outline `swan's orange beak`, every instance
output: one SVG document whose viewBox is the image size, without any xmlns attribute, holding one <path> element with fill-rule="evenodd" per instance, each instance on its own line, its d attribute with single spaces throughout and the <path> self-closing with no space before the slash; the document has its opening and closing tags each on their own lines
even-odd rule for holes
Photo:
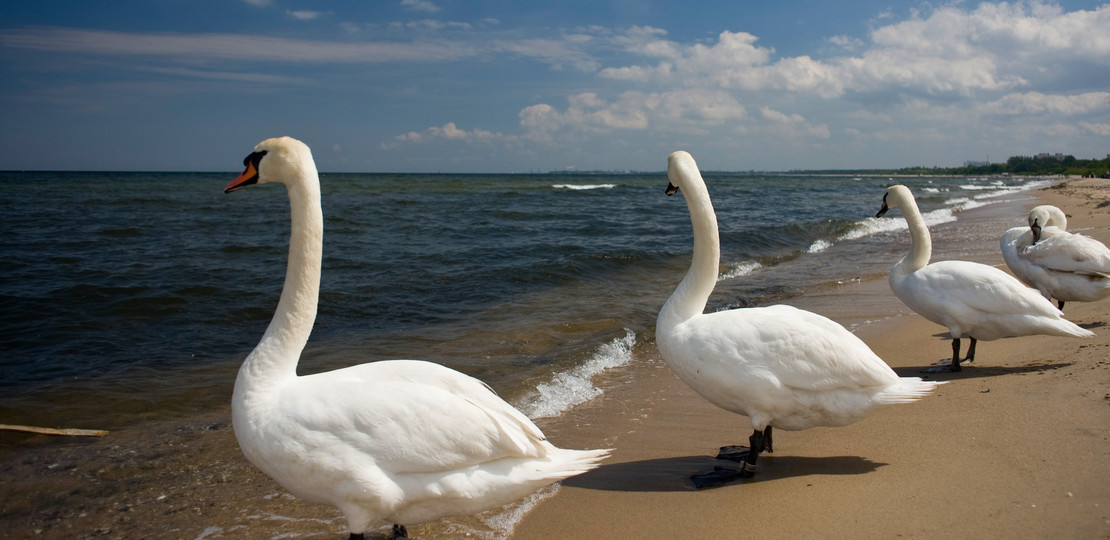
<svg viewBox="0 0 1110 540">
<path fill-rule="evenodd" d="M 246 186 L 257 182 L 258 178 L 258 173 L 253 161 L 248 161 L 245 170 L 234 180 L 225 186 L 225 194 L 233 192 Z"/>
</svg>

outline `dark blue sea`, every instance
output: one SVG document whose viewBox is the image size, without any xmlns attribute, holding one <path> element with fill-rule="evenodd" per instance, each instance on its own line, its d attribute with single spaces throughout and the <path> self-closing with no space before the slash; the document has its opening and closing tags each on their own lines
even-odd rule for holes
<svg viewBox="0 0 1110 540">
<path fill-rule="evenodd" d="M 686 271 L 692 247 L 692 229 L 683 196 L 665 197 L 666 175 L 660 173 L 585 175 L 321 174 L 325 232 L 320 307 L 314 331 L 299 367 L 302 375 L 378 359 L 413 358 L 437 361 L 480 378 L 533 417 L 554 416 L 602 391 L 590 382 L 596 373 L 630 362 L 638 348 L 652 348 L 655 314 Z M 288 201 L 282 185 L 264 185 L 225 195 L 222 189 L 238 170 L 215 173 L 3 172 L 0 184 L 0 423 L 107 429 L 227 408 L 238 366 L 260 338 L 278 301 L 285 269 L 289 223 Z M 886 185 L 903 182 L 912 188 L 934 231 L 934 242 L 955 253 L 1025 221 L 1018 214 L 1004 224 L 981 220 L 976 227 L 942 227 L 968 209 L 1016 199 L 1047 181 L 1010 178 L 914 178 L 705 174 L 718 215 L 722 241 L 721 279 L 709 310 L 769 304 L 848 281 L 882 275 L 909 249 L 902 218 L 875 219 Z"/>
</svg>

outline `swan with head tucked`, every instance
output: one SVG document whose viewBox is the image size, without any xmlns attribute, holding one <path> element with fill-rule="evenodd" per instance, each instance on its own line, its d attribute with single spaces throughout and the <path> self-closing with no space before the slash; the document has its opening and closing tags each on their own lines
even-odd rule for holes
<svg viewBox="0 0 1110 540">
<path fill-rule="evenodd" d="M 876 217 L 881 217 L 891 208 L 900 207 L 911 232 L 911 252 L 891 268 L 889 279 L 890 288 L 904 304 L 928 320 L 947 327 L 952 339 L 952 359 L 949 365 L 938 366 L 925 371 L 960 371 L 960 338 L 969 338 L 970 342 L 964 362 L 973 362 L 977 340 L 991 341 L 999 338 L 1040 334 L 1060 336 L 1090 337 L 1095 334 L 1063 318 L 1063 314 L 1038 292 L 1024 285 L 1016 278 L 993 266 L 966 261 L 940 261 L 931 263 L 931 237 L 911 191 L 903 184 L 888 187 Z"/>
<path fill-rule="evenodd" d="M 684 382 L 713 404 L 729 411 L 749 417 L 754 430 L 738 476 L 752 477 L 760 451 L 772 452 L 771 429 L 800 430 L 818 426 L 844 426 L 858 421 L 877 405 L 912 402 L 930 393 L 938 383 L 898 375 L 860 339 L 839 324 L 823 316 L 785 305 L 703 313 L 718 278 L 720 253 L 719 236 L 715 213 L 705 184 L 695 162 L 688 152 L 678 151 L 668 157 L 668 195 L 683 191 L 693 225 L 694 247 L 690 269 L 658 314 L 655 340 L 664 359 Z M 717 457 L 729 457 L 727 448 Z M 695 484 L 701 487 L 701 478 L 695 476 Z M 709 484 L 729 480 L 710 479 Z"/>
<path fill-rule="evenodd" d="M 285 137 L 263 140 L 244 161 L 245 171 L 224 189 L 230 193 L 253 183 L 284 183 L 289 194 L 292 221 L 287 272 L 277 309 L 260 342 L 244 361 L 236 379 L 232 404 L 233 428 L 240 446 L 247 459 L 299 498 L 334 505 L 345 515 L 352 538 L 360 538 L 369 527 L 393 522 L 395 536 L 404 536 L 404 526 L 433 520 L 443 516 L 474 513 L 508 503 L 549 484 L 596 467 L 609 450 L 580 451 L 559 449 L 548 442 L 538 427 L 479 380 L 437 364 L 412 360 L 379 361 L 301 377 L 295 371 L 316 317 L 320 278 L 323 224 L 318 175 L 308 146 L 297 140 Z"/>
<path fill-rule="evenodd" d="M 1001 236 L 1000 245 L 1004 260 L 1013 273 L 1026 284 L 1037 289 L 1048 299 L 1056 299 L 1061 310 L 1067 301 L 1093 302 L 1110 296 L 1110 249 L 1095 239 L 1066 231 L 1067 220 L 1063 211 L 1052 205 L 1043 205 L 1032 208 L 1028 216 L 1028 227 L 1012 227 Z"/>
</svg>

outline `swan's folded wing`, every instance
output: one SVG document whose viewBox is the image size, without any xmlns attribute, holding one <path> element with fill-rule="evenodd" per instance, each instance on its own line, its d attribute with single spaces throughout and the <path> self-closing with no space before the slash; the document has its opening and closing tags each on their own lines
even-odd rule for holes
<svg viewBox="0 0 1110 540">
<path fill-rule="evenodd" d="M 1069 272 L 1110 277 L 1110 249 L 1100 242 L 1088 236 L 1066 233 L 1051 236 L 1024 248 L 1021 252 L 1022 257 L 1034 264 L 1052 271 Z"/>
<path fill-rule="evenodd" d="M 820 391 L 842 388 L 855 388 L 887 385 L 899 377 L 868 346 L 838 323 L 820 315 L 788 306 L 781 305 L 713 313 L 729 324 L 729 338 L 721 341 L 733 350 L 723 353 L 727 356 L 743 359 L 746 370 L 791 388 Z"/>
<path fill-rule="evenodd" d="M 489 414 L 503 427 L 503 431 L 516 441 L 522 452 L 527 452 L 537 440 L 545 440 L 544 435 L 535 424 L 522 413 L 501 399 L 493 389 L 480 380 L 437 363 L 419 360 L 386 360 L 357 365 L 333 372 L 333 375 L 348 378 L 355 378 L 368 382 L 378 382 L 382 383 L 398 381 L 430 385 L 465 398 L 480 407 Z"/>
<path fill-rule="evenodd" d="M 1037 291 L 1028 287 L 1009 274 L 995 267 L 966 261 L 940 261 L 923 267 L 907 277 L 904 284 L 916 290 L 915 305 L 909 307 L 926 316 L 921 308 L 930 309 L 934 312 L 965 319 L 973 314 L 984 315 L 1035 315 L 1058 316 L 1058 310 Z"/>
<path fill-rule="evenodd" d="M 545 447 L 530 434 L 537 429 L 525 418 L 528 426 L 522 426 L 514 415 L 504 410 L 513 408 L 499 399 L 495 408 L 429 384 L 401 381 L 384 383 L 320 379 L 307 384 L 300 384 L 295 392 L 285 392 L 279 406 L 283 409 L 280 422 L 288 431 L 289 444 L 303 445 L 307 451 L 322 451 L 349 458 L 373 460 L 376 465 L 393 473 L 437 472 L 471 466 L 511 457 L 537 457 L 545 454 Z M 301 377 L 303 383 L 312 377 Z"/>
</svg>

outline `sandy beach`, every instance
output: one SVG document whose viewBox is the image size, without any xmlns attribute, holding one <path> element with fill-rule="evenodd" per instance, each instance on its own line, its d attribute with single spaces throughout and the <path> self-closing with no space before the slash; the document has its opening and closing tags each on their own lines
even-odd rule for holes
<svg viewBox="0 0 1110 540">
<path fill-rule="evenodd" d="M 746 443 L 752 428 L 747 419 L 713 407 L 676 378 L 651 345 L 638 346 L 636 365 L 605 373 L 606 394 L 557 418 L 538 422 L 556 445 L 573 448 L 614 447 L 614 455 L 597 470 L 569 480 L 515 524 L 513 539 L 588 538 L 892 538 L 1110 538 L 1110 301 L 1067 304 L 1066 317 L 1098 334 L 1095 338 L 1024 337 L 979 343 L 976 362 L 959 373 L 931 376 L 949 382 L 933 395 L 914 404 L 885 407 L 851 427 L 775 432 L 775 452 L 761 457 L 756 478 L 696 491 L 687 477 L 713 469 L 718 446 Z M 59 440 L 19 434 L 0 434 L 5 449 L 0 459 L 0 538 L 133 538 L 344 537 L 344 520 L 334 509 L 296 501 L 244 460 L 234 442 L 228 408 L 184 424 L 170 423 L 116 431 L 104 439 Z M 831 317 L 853 330 L 901 375 L 910 376 L 951 354 L 946 331 L 909 311 L 892 295 L 883 275 L 861 280 L 787 302 Z M 1038 201 L 1059 206 L 1069 215 L 1069 228 L 1110 244 L 1110 193 L 1105 179 L 1070 179 L 1036 194 Z M 456 537 L 449 523 L 409 527 L 413 537 Z M 983 261 L 1002 264 L 997 244 L 983 247 Z"/>
<path fill-rule="evenodd" d="M 579 426 L 591 441 L 609 432 L 629 432 L 615 441 L 616 453 L 602 468 L 567 481 L 558 495 L 528 514 L 513 538 L 587 538 L 601 533 L 623 538 L 790 538 L 813 537 L 836 538 L 1110 538 L 1110 364 L 1110 302 L 1067 304 L 1066 317 L 1099 334 L 1094 338 L 1023 337 L 980 343 L 976 362 L 957 374 L 938 374 L 931 379 L 950 381 L 932 396 L 913 404 L 886 407 L 854 426 L 776 433 L 774 453 L 761 458 L 757 478 L 696 492 L 686 477 L 712 469 L 717 446 L 745 443 L 751 428 L 747 419 L 725 412 L 703 400 L 668 371 L 660 358 L 653 361 L 652 375 L 637 385 L 607 394 L 606 401 L 648 413 L 625 420 L 626 426 Z M 903 308 L 883 279 L 864 281 L 791 303 L 825 314 L 848 326 L 863 319 L 876 321 L 859 327 L 857 334 L 902 376 L 919 375 L 922 368 L 951 356 L 946 330 Z M 1087 179 L 1067 181 L 1036 194 L 1041 201 L 1066 209 L 1070 227 L 1106 243 L 1110 240 L 1110 215 L 1105 180 Z M 1001 264 L 996 245 L 991 256 Z"/>
</svg>

